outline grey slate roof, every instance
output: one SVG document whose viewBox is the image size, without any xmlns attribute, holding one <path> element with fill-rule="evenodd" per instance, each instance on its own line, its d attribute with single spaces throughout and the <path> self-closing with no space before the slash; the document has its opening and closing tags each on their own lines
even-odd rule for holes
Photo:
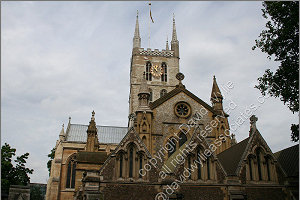
<svg viewBox="0 0 300 200">
<path fill-rule="evenodd" d="M 128 127 L 126 127 L 104 126 L 96 125 L 99 142 L 100 143 L 113 143 L 118 144 L 123 138 L 126 134 L 128 130 Z M 86 142 L 87 138 L 87 133 L 88 125 L 87 125 L 70 124 L 69 130 L 67 130 L 66 135 L 66 141 L 73 142 Z"/>
<path fill-rule="evenodd" d="M 242 157 L 249 140 L 249 137 L 222 152 L 217 155 L 218 158 L 228 175 L 236 175 L 236 171 L 239 163 Z"/>
<path fill-rule="evenodd" d="M 298 144 L 296 145 L 295 145 L 277 152 L 274 155 L 286 173 L 288 177 L 298 176 L 299 172 L 299 144 Z"/>
</svg>

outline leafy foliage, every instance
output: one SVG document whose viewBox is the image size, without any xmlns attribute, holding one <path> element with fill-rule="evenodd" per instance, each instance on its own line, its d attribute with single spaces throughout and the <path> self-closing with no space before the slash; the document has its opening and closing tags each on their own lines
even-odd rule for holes
<svg viewBox="0 0 300 200">
<path fill-rule="evenodd" d="M 28 159 L 29 153 L 26 153 L 20 156 L 19 156 L 14 160 L 17 166 L 13 166 L 12 161 L 12 156 L 15 156 L 16 149 L 15 148 L 11 148 L 9 144 L 6 143 L 2 146 L 1 151 L 1 190 L 5 191 L 8 194 L 10 185 L 22 185 L 26 186 L 30 181 L 30 177 L 27 175 L 33 173 L 33 169 L 30 169 L 25 167 L 26 159 Z"/>
<path fill-rule="evenodd" d="M 51 153 L 47 155 L 50 159 L 47 163 L 47 167 L 49 172 L 49 176 L 50 176 L 51 168 L 52 160 L 54 159 L 55 153 L 55 149 L 54 147 L 51 151 Z"/>
<path fill-rule="evenodd" d="M 267 19 L 270 17 L 272 19 L 266 23 L 267 30 L 262 31 L 259 36 L 260 39 L 255 40 L 256 44 L 252 49 L 260 48 L 262 52 L 267 53 L 270 60 L 272 55 L 275 57 L 274 61 L 279 61 L 280 65 L 274 74 L 270 69 L 265 70 L 264 76 L 258 78 L 259 84 L 254 87 L 259 89 L 263 95 L 268 94 L 276 98 L 279 97 L 281 101 L 283 101 L 293 113 L 299 112 L 299 1 L 266 1 L 262 3 L 264 7 L 262 10 L 263 14 L 262 16 Z M 292 132 L 292 141 L 299 141 L 299 125 L 292 124 L 291 128 Z"/>
</svg>

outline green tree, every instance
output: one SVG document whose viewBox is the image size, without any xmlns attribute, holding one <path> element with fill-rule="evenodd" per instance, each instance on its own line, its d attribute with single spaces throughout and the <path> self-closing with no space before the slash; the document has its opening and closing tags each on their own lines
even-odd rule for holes
<svg viewBox="0 0 300 200">
<path fill-rule="evenodd" d="M 270 20 L 266 24 L 267 30 L 263 30 L 260 34 L 258 39 L 255 40 L 256 44 L 252 49 L 260 48 L 262 52 L 267 53 L 270 60 L 273 55 L 276 61 L 281 63 L 274 74 L 270 69 L 265 70 L 264 76 L 258 78 L 259 84 L 254 87 L 259 89 L 263 95 L 268 94 L 276 98 L 279 97 L 281 101 L 283 101 L 293 113 L 299 112 L 299 1 L 265 1 L 263 3 L 262 16 L 267 19 L 270 17 Z M 295 142 L 299 140 L 299 124 L 291 124 L 291 139 Z"/>
<path fill-rule="evenodd" d="M 30 200 L 43 200 L 45 199 L 41 189 L 41 187 L 37 186 L 33 186 L 30 191 Z"/>
<path fill-rule="evenodd" d="M 55 149 L 54 147 L 51 151 L 51 153 L 47 155 L 50 159 L 47 163 L 47 167 L 49 172 L 49 176 L 50 176 L 51 168 L 52 160 L 54 159 L 55 153 Z"/>
<path fill-rule="evenodd" d="M 10 185 L 22 185 L 26 186 L 30 181 L 30 177 L 28 175 L 33 173 L 34 170 L 25 167 L 26 159 L 28 159 L 29 153 L 26 153 L 22 155 L 17 157 L 14 161 L 16 164 L 16 166 L 13 166 L 12 161 L 12 156 L 15 156 L 16 149 L 15 148 L 11 148 L 9 144 L 6 143 L 2 146 L 1 151 L 1 190 L 5 191 L 8 194 Z"/>
</svg>

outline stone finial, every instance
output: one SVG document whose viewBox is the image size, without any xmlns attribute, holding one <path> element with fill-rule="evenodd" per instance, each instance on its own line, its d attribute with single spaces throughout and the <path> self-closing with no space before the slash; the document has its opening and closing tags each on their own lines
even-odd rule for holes
<svg viewBox="0 0 300 200">
<path fill-rule="evenodd" d="M 176 74 L 176 79 L 180 81 L 180 84 L 183 79 L 184 81 L 184 77 L 185 77 L 183 73 L 180 72 Z"/>
<path fill-rule="evenodd" d="M 92 114 L 92 118 L 90 119 L 95 120 L 95 113 L 93 109 Z"/>
<path fill-rule="evenodd" d="M 177 87 L 175 88 L 180 88 L 184 89 L 185 87 L 182 83 L 182 81 L 184 78 L 185 77 L 184 74 L 179 72 L 180 73 L 177 73 L 175 77 L 176 77 L 177 80 L 179 80 L 179 84 L 175 86 Z"/>
<path fill-rule="evenodd" d="M 254 115 L 253 114 L 250 118 L 250 125 L 251 123 L 250 128 L 250 132 L 249 136 L 257 130 L 256 123 L 258 120 L 258 118 Z"/>
</svg>

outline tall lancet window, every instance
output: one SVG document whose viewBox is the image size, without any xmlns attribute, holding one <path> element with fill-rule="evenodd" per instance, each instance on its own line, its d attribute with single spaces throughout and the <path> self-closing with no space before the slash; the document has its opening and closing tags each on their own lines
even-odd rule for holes
<svg viewBox="0 0 300 200">
<path fill-rule="evenodd" d="M 207 161 L 207 180 L 210 180 L 210 159 L 208 156 Z"/>
<path fill-rule="evenodd" d="M 129 163 L 129 177 L 132 177 L 133 175 L 133 149 L 131 146 L 130 150 Z"/>
<path fill-rule="evenodd" d="M 140 155 L 139 162 L 139 170 L 142 170 L 143 166 L 142 164 L 143 162 L 143 155 Z M 142 178 L 142 176 L 140 172 L 139 174 L 139 178 Z"/>
<path fill-rule="evenodd" d="M 252 167 L 252 159 L 253 158 L 249 157 L 249 168 L 250 176 L 250 180 L 253 180 L 253 176 Z"/>
<path fill-rule="evenodd" d="M 201 166 L 200 162 L 198 162 L 197 164 L 197 168 L 198 172 L 197 170 L 198 174 L 198 179 L 201 179 L 201 170 L 202 166 Z M 200 161 L 201 160 L 200 155 L 200 149 L 198 149 L 197 152 L 196 158 L 198 158 L 198 161 Z"/>
<path fill-rule="evenodd" d="M 267 176 L 268 174 L 267 178 L 269 178 L 266 180 L 270 181 L 271 180 L 270 171 L 270 163 L 269 162 L 270 160 L 267 156 L 266 158 L 267 172 Z"/>
<path fill-rule="evenodd" d="M 257 164 L 258 168 L 258 172 L 259 180 L 262 180 L 261 163 L 261 161 L 260 154 L 261 156 L 260 150 L 257 150 L 257 162 L 258 166 Z"/>
<path fill-rule="evenodd" d="M 150 62 L 147 62 L 146 65 L 146 80 L 148 81 L 152 81 L 152 75 L 150 71 L 151 66 L 152 66 Z"/>
<path fill-rule="evenodd" d="M 75 188 L 75 183 L 76 169 L 77 159 L 76 161 L 76 156 L 72 157 L 74 158 L 71 158 L 68 164 L 67 173 L 67 177 L 66 188 Z"/>
<path fill-rule="evenodd" d="M 122 177 L 123 175 L 122 171 L 123 173 L 123 154 L 121 153 L 119 158 L 120 160 L 120 166 L 119 177 Z"/>
<path fill-rule="evenodd" d="M 162 63 L 163 74 L 161 76 L 161 81 L 163 82 L 167 82 L 167 66 L 165 62 Z"/>
</svg>

